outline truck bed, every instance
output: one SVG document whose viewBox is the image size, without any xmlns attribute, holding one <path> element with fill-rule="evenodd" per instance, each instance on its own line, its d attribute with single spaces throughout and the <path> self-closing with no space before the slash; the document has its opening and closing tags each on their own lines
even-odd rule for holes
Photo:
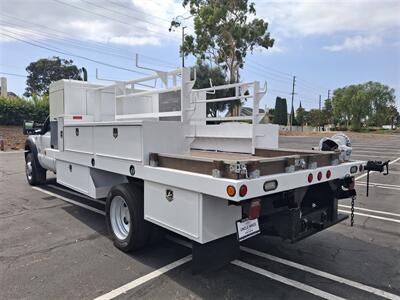
<svg viewBox="0 0 400 300">
<path fill-rule="evenodd" d="M 256 148 L 254 155 L 250 154 L 197 150 L 191 150 L 190 155 L 176 155 L 157 153 L 150 153 L 150 164 L 153 166 L 175 169 L 209 175 L 216 177 L 234 179 L 253 178 L 261 176 L 283 173 L 289 173 L 304 169 L 313 169 L 320 167 L 335 165 L 339 164 L 339 153 L 326 151 L 311 151 L 287 149 L 278 149 Z"/>
</svg>

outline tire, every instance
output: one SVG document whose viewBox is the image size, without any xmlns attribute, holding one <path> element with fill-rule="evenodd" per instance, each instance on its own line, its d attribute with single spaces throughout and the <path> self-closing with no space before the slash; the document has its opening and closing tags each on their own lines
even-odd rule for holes
<svg viewBox="0 0 400 300">
<path fill-rule="evenodd" d="M 144 204 L 143 187 L 136 184 L 125 183 L 114 186 L 109 193 L 106 202 L 106 218 L 107 226 L 116 247 L 125 252 L 128 252 L 139 249 L 145 246 L 149 240 L 151 228 L 150 224 L 144 220 Z"/>
<path fill-rule="evenodd" d="M 30 185 L 34 186 L 39 185 L 45 182 L 46 180 L 46 170 L 40 166 L 40 165 L 37 159 L 32 152 L 30 152 L 26 155 L 25 164 L 25 171 L 27 180 Z"/>
</svg>

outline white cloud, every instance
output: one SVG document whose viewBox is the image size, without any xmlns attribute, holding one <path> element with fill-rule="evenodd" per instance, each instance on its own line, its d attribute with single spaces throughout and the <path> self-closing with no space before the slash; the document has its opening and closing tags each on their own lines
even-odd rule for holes
<svg viewBox="0 0 400 300">
<path fill-rule="evenodd" d="M 168 32 L 169 22 L 175 16 L 186 12 L 180 3 L 173 0 L 140 1 L 136 0 L 115 0 L 111 1 L 103 0 L 24 0 L 0 1 L 0 26 L 21 38 L 33 38 L 37 40 L 55 40 L 59 38 L 71 38 L 80 40 L 129 45 L 133 46 L 148 45 L 160 45 L 162 41 L 178 41 L 180 37 L 178 32 Z M 0 35 L 0 41 L 7 42 L 13 39 Z M 8 35 L 10 32 L 2 31 Z"/>
<path fill-rule="evenodd" d="M 389 42 L 384 44 L 393 44 L 389 40 L 397 39 L 400 35 L 400 19 L 397 14 L 400 10 L 400 0 L 275 0 L 263 1 L 261 0 L 256 2 L 257 16 L 266 19 L 269 23 L 269 29 L 273 38 L 278 38 L 280 42 L 275 45 L 285 49 L 290 49 L 299 42 L 308 37 L 329 37 L 332 41 L 336 41 L 340 38 L 344 38 L 343 42 L 336 44 L 328 45 L 322 48 L 330 51 L 353 50 L 359 50 L 364 49 L 375 44 L 382 44 L 384 40 Z"/>
<path fill-rule="evenodd" d="M 54 40 L 61 37 L 89 41 L 130 45 L 161 45 L 169 40 L 179 44 L 180 36 L 179 31 L 168 33 L 169 21 L 177 15 L 188 15 L 187 11 L 182 7 L 181 0 L 32 0 L 16 0 L 10 1 L 0 0 L 0 24 L 2 29 L 12 31 L 20 37 L 44 40 Z M 267 1 L 256 0 L 257 16 L 268 20 L 273 38 L 277 39 L 276 45 L 267 52 L 281 53 L 290 48 L 286 43 L 289 37 L 303 37 L 318 35 L 330 35 L 348 33 L 354 36 L 368 37 L 373 36 L 385 36 L 384 32 L 394 29 L 399 31 L 400 25 L 400 19 L 398 15 L 400 8 L 400 0 L 271 0 Z M 11 39 L 0 35 L 0 41 L 10 41 Z M 52 29 L 41 27 L 26 22 L 32 22 Z M 57 1 L 66 2 L 68 5 L 61 4 Z M 51 30 L 58 30 L 66 33 L 55 32 Z M 72 5 L 79 8 L 67 6 Z"/>
<path fill-rule="evenodd" d="M 398 13 L 400 10 L 400 1 L 396 0 L 353 0 L 349 1 L 341 0 L 337 1 L 329 0 L 304 0 L 276 1 L 257 1 L 256 6 L 258 16 L 262 17 L 270 21 L 270 30 L 284 36 L 295 36 L 300 35 L 304 36 L 315 35 L 329 35 L 346 32 L 358 32 L 368 34 L 400 27 L 400 20 Z"/>
<path fill-rule="evenodd" d="M 352 50 L 359 51 L 365 49 L 365 48 L 374 47 L 378 46 L 382 44 L 382 38 L 377 36 L 365 36 L 367 37 L 359 36 L 354 36 L 346 38 L 345 38 L 343 42 L 341 43 L 323 47 L 323 49 L 334 52 L 346 50 Z"/>
<path fill-rule="evenodd" d="M 109 41 L 109 42 L 117 44 L 122 44 L 135 46 L 136 45 L 160 45 L 160 39 L 153 37 L 134 37 L 119 36 L 115 37 L 112 37 Z"/>
</svg>

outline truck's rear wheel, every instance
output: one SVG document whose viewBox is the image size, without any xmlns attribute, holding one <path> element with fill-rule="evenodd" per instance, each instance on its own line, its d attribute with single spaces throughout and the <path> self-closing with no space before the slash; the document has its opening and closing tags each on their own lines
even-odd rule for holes
<svg viewBox="0 0 400 300">
<path fill-rule="evenodd" d="M 112 188 L 107 198 L 106 205 L 106 219 L 109 231 L 111 233 L 115 246 L 125 252 L 126 252 L 138 249 L 144 246 L 149 239 L 149 234 L 150 230 L 149 225 L 144 219 L 143 188 L 135 184 L 128 184 L 119 184 Z"/>
<path fill-rule="evenodd" d="M 41 167 L 38 162 L 35 158 L 33 153 L 31 152 L 26 155 L 26 160 L 25 169 L 27 180 L 30 185 L 38 185 L 42 183 L 46 180 L 46 170 Z"/>
</svg>

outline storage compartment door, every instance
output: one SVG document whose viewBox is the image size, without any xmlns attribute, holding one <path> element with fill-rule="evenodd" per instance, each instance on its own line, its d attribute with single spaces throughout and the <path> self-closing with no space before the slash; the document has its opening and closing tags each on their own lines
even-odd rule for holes
<svg viewBox="0 0 400 300">
<path fill-rule="evenodd" d="M 145 182 L 144 187 L 144 207 L 145 219 L 159 225 L 193 240 L 200 240 L 200 224 L 201 194 L 189 191 L 163 185 L 151 182 Z"/>
<path fill-rule="evenodd" d="M 98 126 L 94 127 L 94 147 L 96 155 L 105 157 L 125 159 L 127 160 L 142 161 L 142 127 L 133 125 L 134 126 Z"/>
<path fill-rule="evenodd" d="M 92 154 L 93 152 L 93 127 L 85 126 L 64 126 L 64 151 L 71 151 L 83 153 Z"/>
<path fill-rule="evenodd" d="M 90 170 L 89 167 L 84 166 L 63 161 L 57 160 L 56 164 L 57 178 L 57 182 L 72 189 L 87 195 L 89 195 L 91 180 L 89 180 L 89 174 Z"/>
</svg>

